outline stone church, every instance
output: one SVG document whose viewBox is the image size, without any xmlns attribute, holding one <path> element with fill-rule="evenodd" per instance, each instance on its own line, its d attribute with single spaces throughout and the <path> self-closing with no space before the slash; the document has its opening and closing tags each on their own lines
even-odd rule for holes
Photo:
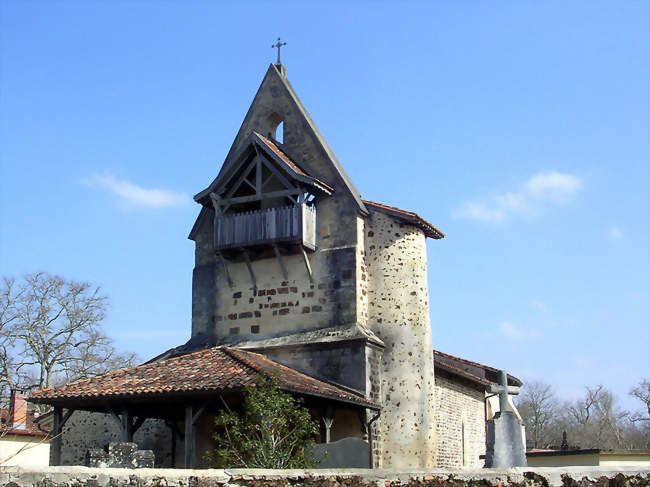
<svg viewBox="0 0 650 487">
<path fill-rule="evenodd" d="M 195 265 L 193 270 L 191 339 L 136 368 L 33 393 L 29 400 L 54 406 L 54 433 L 62 432 L 52 445 L 52 464 L 81 464 L 88 449 L 101 447 L 109 441 L 133 441 L 155 452 L 157 466 L 189 467 L 202 465 L 203 452 L 211 447 L 212 421 L 221 397 L 236 403 L 244 386 L 252 384 L 257 374 L 278 376 L 282 388 L 303 398 L 322 428 L 322 442 L 334 450 L 337 442 L 352 438 L 368 449 L 363 459 L 339 466 L 367 466 L 393 468 L 482 466 L 479 456 L 485 453 L 485 423 L 495 411 L 486 391 L 496 381 L 497 369 L 432 350 L 425 239 L 440 240 L 445 236 L 434 225 L 412 212 L 363 199 L 293 90 L 283 65 L 271 64 L 216 178 L 194 197 L 201 210 L 188 237 L 195 243 Z M 512 385 L 520 385 L 519 379 L 508 377 Z"/>
</svg>

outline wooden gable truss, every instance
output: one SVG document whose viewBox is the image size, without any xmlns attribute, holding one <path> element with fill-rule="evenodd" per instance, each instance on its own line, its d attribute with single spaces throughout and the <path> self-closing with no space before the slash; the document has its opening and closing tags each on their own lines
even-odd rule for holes
<svg viewBox="0 0 650 487">
<path fill-rule="evenodd" d="M 240 219 L 237 232 L 248 231 L 258 236 L 265 233 L 282 232 L 276 228 L 279 222 L 287 227 L 292 225 L 291 236 L 296 232 L 299 238 L 304 239 L 305 216 L 312 218 L 311 229 L 315 233 L 315 211 L 313 204 L 317 196 L 331 194 L 332 190 L 328 185 L 307 175 L 281 151 L 275 143 L 254 133 L 251 142 L 243 153 L 239 164 L 233 167 L 227 176 L 215 180 L 208 195 L 214 211 L 214 240 L 215 250 L 223 266 L 229 284 L 232 288 L 232 281 L 228 269 L 228 262 L 222 253 L 224 226 L 229 227 L 231 240 L 234 225 L 224 225 L 236 218 Z M 254 289 L 258 288 L 248 247 L 257 242 L 253 241 L 236 246 L 236 250 L 244 257 Z M 264 244 L 272 246 L 283 275 L 287 280 L 288 274 L 278 243 L 284 239 L 266 235 Z M 306 251 L 303 245 L 299 245 L 309 277 L 312 278 L 311 269 Z M 241 240 L 241 234 L 234 239 Z"/>
</svg>

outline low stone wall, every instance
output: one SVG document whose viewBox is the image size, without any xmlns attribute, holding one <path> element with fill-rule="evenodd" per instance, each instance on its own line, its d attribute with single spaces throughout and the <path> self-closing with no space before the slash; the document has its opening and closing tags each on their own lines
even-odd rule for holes
<svg viewBox="0 0 650 487">
<path fill-rule="evenodd" d="M 344 469 L 300 470 L 247 470 L 241 469 L 221 470 L 143 469 L 138 470 L 82 467 L 49 467 L 45 468 L 11 467 L 0 467 L 0 487 L 214 487 L 435 487 L 560 487 L 633 487 L 650 486 L 650 471 L 631 467 L 613 468 L 609 467 L 519 468 L 504 470 L 483 469 L 467 470 L 416 470 L 401 472 L 393 470 Z"/>
</svg>

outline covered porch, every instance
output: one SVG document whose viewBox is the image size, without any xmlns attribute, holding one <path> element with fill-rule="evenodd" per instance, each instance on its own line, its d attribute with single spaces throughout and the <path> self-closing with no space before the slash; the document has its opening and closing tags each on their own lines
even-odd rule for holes
<svg viewBox="0 0 650 487">
<path fill-rule="evenodd" d="M 171 454 L 170 467 L 193 468 L 204 466 L 202 459 L 205 452 L 212 447 L 213 418 L 225 405 L 235 410 L 242 404 L 245 388 L 255 386 L 259 377 L 275 377 L 280 389 L 302 398 L 313 417 L 318 420 L 321 428 L 321 442 L 351 437 L 367 439 L 372 445 L 371 430 L 367 423 L 378 416 L 379 406 L 356 392 L 315 378 L 273 361 L 259 354 L 227 347 L 215 347 L 146 364 L 133 368 L 35 392 L 28 400 L 32 402 L 51 405 L 53 409 L 51 465 L 62 465 L 62 441 L 66 432 L 65 426 L 77 410 L 106 415 L 118 430 L 120 442 L 133 442 L 134 436 L 148 418 L 160 420 L 168 429 Z M 368 465 L 373 465 L 371 452 L 368 456 Z"/>
</svg>

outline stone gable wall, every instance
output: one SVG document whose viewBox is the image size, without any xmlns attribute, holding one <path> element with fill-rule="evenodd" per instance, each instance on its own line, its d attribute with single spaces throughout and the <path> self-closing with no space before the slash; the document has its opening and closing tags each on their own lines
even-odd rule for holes
<svg viewBox="0 0 650 487">
<path fill-rule="evenodd" d="M 486 453 L 486 444 L 484 399 L 485 395 L 484 391 L 458 378 L 453 377 L 438 370 L 435 377 L 436 389 L 436 402 L 437 466 L 442 468 L 482 467 L 484 462 L 478 457 Z"/>
<path fill-rule="evenodd" d="M 365 221 L 364 271 L 360 280 L 367 280 L 368 310 L 368 326 L 385 344 L 382 359 L 382 413 L 379 426 L 382 452 L 382 466 L 386 468 L 433 467 L 435 463 L 435 401 L 433 360 L 428 295 L 426 246 L 425 237 L 421 230 L 382 213 L 374 211 Z"/>
</svg>

